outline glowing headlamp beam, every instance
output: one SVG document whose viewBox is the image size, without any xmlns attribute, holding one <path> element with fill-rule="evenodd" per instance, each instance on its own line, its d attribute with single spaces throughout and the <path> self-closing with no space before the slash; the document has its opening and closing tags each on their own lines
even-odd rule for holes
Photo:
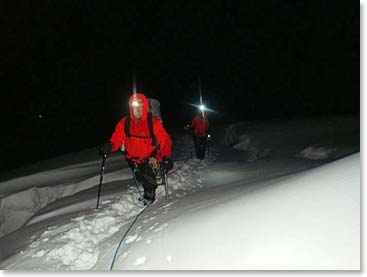
<svg viewBox="0 0 367 277">
<path fill-rule="evenodd" d="M 205 107 L 202 103 L 202 91 L 201 84 L 201 80 L 199 77 L 198 82 L 199 87 L 200 99 L 200 104 L 199 108 L 201 111 L 202 112 L 202 116 L 204 117 L 204 113 Z"/>
<path fill-rule="evenodd" d="M 136 72 L 134 68 L 133 75 L 133 93 L 135 96 L 137 92 L 136 79 Z"/>
<path fill-rule="evenodd" d="M 201 81 L 199 77 L 198 81 L 199 89 L 200 103 L 199 105 L 191 104 L 190 105 L 195 107 L 198 108 L 201 112 L 204 118 L 204 111 L 207 111 L 214 112 L 214 110 L 207 108 L 203 103 L 202 94 Z"/>
<path fill-rule="evenodd" d="M 202 104 L 203 105 L 198 104 L 200 105 L 190 104 L 191 106 L 195 107 L 201 111 L 208 111 L 213 112 L 215 111 L 211 109 Z"/>
</svg>

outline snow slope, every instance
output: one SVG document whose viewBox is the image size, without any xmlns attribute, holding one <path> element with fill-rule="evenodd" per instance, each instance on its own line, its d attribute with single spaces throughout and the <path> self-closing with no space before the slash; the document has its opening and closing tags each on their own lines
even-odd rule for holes
<svg viewBox="0 0 367 277">
<path fill-rule="evenodd" d="M 208 269 L 283 270 L 354 270 L 359 269 L 360 222 L 359 153 L 318 168 L 258 184 L 244 185 L 241 181 L 203 191 L 170 205 L 153 207 L 145 213 L 147 222 L 140 221 L 137 228 L 132 231 L 128 241 L 118 259 L 116 269 L 166 269 L 197 270 Z M 169 211 L 168 215 L 162 214 L 161 211 Z"/>
<path fill-rule="evenodd" d="M 158 201 L 147 208 L 132 227 L 116 256 L 116 261 L 113 269 L 250 269 L 254 270 L 275 269 L 344 269 L 355 270 L 360 268 L 360 212 L 360 154 L 349 155 L 359 151 L 359 124 L 344 124 L 342 129 L 340 122 L 355 122 L 350 117 L 327 120 L 281 122 L 262 124 L 239 123 L 228 128 L 225 136 L 218 132 L 214 137 L 208 158 L 201 162 L 194 158 L 190 135 L 177 135 L 173 137 L 175 166 L 169 177 L 169 203 L 165 202 L 163 187 L 158 188 Z M 100 210 L 95 210 L 99 176 L 99 160 L 82 165 L 78 164 L 68 166 L 71 188 L 68 193 L 58 191 L 57 179 L 65 173 L 65 166 L 41 173 L 46 180 L 40 188 L 48 188 L 61 197 L 55 197 L 53 192 L 37 199 L 32 192 L 32 183 L 39 184 L 36 172 L 28 181 L 25 190 L 19 179 L 8 180 L 20 190 L 6 194 L 4 199 L 18 195 L 18 199 L 5 215 L 12 214 L 6 222 L 22 220 L 25 225 L 21 224 L 0 239 L 0 269 L 43 270 L 109 270 L 118 244 L 136 217 L 145 207 L 138 200 L 139 192 L 134 184 L 124 163 L 115 156 L 110 159 L 102 192 L 102 204 Z M 28 197 L 28 202 L 38 203 L 36 209 L 15 205 Z M 16 209 L 24 213 L 29 212 L 26 222 L 23 215 L 17 216 Z M 87 177 L 83 176 L 85 167 L 91 174 Z M 2 182 L 0 186 L 6 192 L 6 186 Z"/>
<path fill-rule="evenodd" d="M 8 180 L 0 183 L 0 237 L 17 229 L 21 226 L 38 211 L 56 200 L 76 193 L 87 189 L 99 184 L 100 160 L 90 162 L 80 163 L 69 166 L 44 171 Z M 105 173 L 104 178 L 106 182 L 126 179 L 131 177 L 129 169 L 122 170 Z M 108 166 L 108 171 L 120 169 L 122 164 L 126 164 L 126 161 L 121 161 L 121 157 L 115 155 L 109 159 Z"/>
</svg>

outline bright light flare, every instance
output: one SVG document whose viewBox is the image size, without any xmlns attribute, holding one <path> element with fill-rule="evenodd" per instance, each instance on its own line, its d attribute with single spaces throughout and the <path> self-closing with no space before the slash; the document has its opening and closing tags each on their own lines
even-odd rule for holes
<svg viewBox="0 0 367 277">
<path fill-rule="evenodd" d="M 139 107 L 143 107 L 144 105 L 143 101 L 142 101 L 138 99 L 134 100 L 130 100 L 129 102 L 129 106 L 133 108 Z"/>
<path fill-rule="evenodd" d="M 194 107 L 195 107 L 201 111 L 202 112 L 206 111 L 213 112 L 215 111 L 211 109 L 210 109 L 204 105 L 202 104 L 197 105 L 193 104 L 189 104 Z"/>
</svg>

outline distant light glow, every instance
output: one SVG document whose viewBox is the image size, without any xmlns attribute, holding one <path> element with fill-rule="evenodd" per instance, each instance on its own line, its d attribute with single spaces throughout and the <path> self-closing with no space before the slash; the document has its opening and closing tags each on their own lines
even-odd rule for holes
<svg viewBox="0 0 367 277">
<path fill-rule="evenodd" d="M 213 112 L 215 111 L 207 107 L 203 104 L 199 104 L 197 105 L 193 104 L 189 104 L 194 107 L 195 107 L 201 111 L 202 112 L 206 111 Z"/>
</svg>

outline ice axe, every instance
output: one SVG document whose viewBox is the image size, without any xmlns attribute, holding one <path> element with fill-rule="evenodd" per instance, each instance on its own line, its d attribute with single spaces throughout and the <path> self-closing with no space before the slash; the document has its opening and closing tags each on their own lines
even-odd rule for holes
<svg viewBox="0 0 367 277">
<path fill-rule="evenodd" d="M 100 180 L 98 193 L 97 204 L 96 208 L 97 210 L 99 206 L 99 202 L 101 190 L 103 179 L 104 169 L 105 161 L 107 156 L 108 155 L 104 154 L 102 160 L 101 170 L 100 175 Z"/>
</svg>

